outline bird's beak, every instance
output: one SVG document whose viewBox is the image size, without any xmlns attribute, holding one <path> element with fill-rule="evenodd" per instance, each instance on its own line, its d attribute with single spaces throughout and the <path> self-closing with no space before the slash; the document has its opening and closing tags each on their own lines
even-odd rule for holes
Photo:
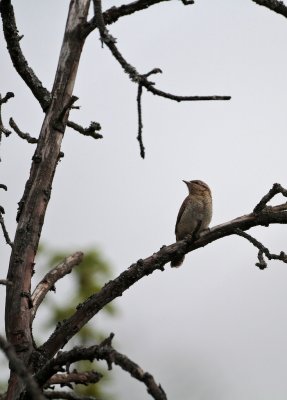
<svg viewBox="0 0 287 400">
<path fill-rule="evenodd" d="M 188 187 L 189 182 L 184 180 L 183 181 Z"/>
</svg>

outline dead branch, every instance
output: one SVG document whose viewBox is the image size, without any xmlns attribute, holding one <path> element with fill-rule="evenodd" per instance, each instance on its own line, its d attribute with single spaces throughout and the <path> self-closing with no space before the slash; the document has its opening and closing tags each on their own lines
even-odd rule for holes
<svg viewBox="0 0 287 400">
<path fill-rule="evenodd" d="M 6 341 L 1 335 L 0 337 L 0 347 L 5 354 L 10 363 L 11 369 L 14 370 L 18 377 L 22 380 L 26 387 L 26 390 L 30 397 L 29 398 L 33 400 L 46 400 L 42 393 L 34 378 L 28 371 L 26 367 L 22 361 L 18 358 L 14 349 L 11 344 Z"/>
<path fill-rule="evenodd" d="M 100 139 L 104 137 L 96 131 L 101 130 L 101 127 L 99 123 L 93 121 L 91 122 L 89 127 L 88 128 L 84 128 L 81 126 L 71 121 L 67 121 L 67 126 L 75 130 L 85 136 L 90 136 L 95 139 Z"/>
<path fill-rule="evenodd" d="M 56 282 L 71 272 L 73 268 L 81 263 L 84 255 L 82 252 L 77 252 L 66 258 L 60 263 L 47 273 L 39 283 L 34 290 L 31 298 L 33 305 L 33 307 L 31 311 L 32 315 L 32 319 L 34 319 L 38 308 L 44 299 L 46 295 L 49 291 L 54 289 L 54 286 Z"/>
<path fill-rule="evenodd" d="M 267 248 L 260 242 L 252 236 L 243 231 L 236 227 L 235 232 L 236 234 L 246 239 L 256 247 L 259 251 L 258 256 L 258 261 L 260 261 L 254 265 L 258 266 L 261 269 L 265 269 L 267 266 L 267 264 L 263 257 L 263 253 L 270 260 L 279 260 L 285 262 L 283 263 L 287 263 L 287 256 L 282 250 L 279 255 L 270 253 L 269 249 Z"/>
<path fill-rule="evenodd" d="M 35 378 L 40 385 L 43 385 L 53 374 L 55 370 L 68 363 L 71 363 L 82 360 L 88 360 L 92 362 L 94 359 L 107 361 L 108 369 L 112 369 L 112 364 L 115 364 L 119 366 L 124 370 L 130 373 L 132 377 L 142 382 L 146 385 L 149 394 L 156 400 L 167 400 L 166 396 L 161 386 L 156 384 L 152 375 L 144 371 L 135 363 L 126 356 L 118 352 L 112 347 L 111 342 L 113 337 L 112 333 L 109 338 L 105 340 L 99 345 L 92 346 L 87 348 L 78 347 L 66 352 L 62 352 L 49 362 L 36 374 Z"/>
<path fill-rule="evenodd" d="M 287 18 L 287 6 L 282 2 L 284 1 L 272 0 L 252 0 L 252 1 L 273 11 L 277 13 L 282 15 Z"/>
<path fill-rule="evenodd" d="M 119 18 L 130 15 L 136 12 L 141 11 L 150 7 L 157 4 L 168 1 L 170 0 L 138 0 L 132 2 L 128 4 L 124 4 L 118 7 L 114 6 L 104 12 L 103 13 L 104 21 L 106 25 L 108 25 L 116 22 Z M 97 22 L 94 16 L 87 24 L 85 28 L 85 34 L 87 35 L 97 28 Z"/>
<path fill-rule="evenodd" d="M 6 92 L 8 93 L 2 98 L 0 93 L 0 142 L 1 140 L 1 134 L 3 133 L 7 137 L 11 134 L 11 133 L 12 132 L 5 128 L 2 119 L 2 105 L 6 103 L 10 98 L 14 97 L 14 93 L 10 92 Z"/>
<path fill-rule="evenodd" d="M 264 196 L 263 197 L 260 201 L 255 207 L 253 211 L 254 213 L 258 213 L 262 211 L 265 207 L 268 202 L 277 194 L 280 193 L 285 197 L 287 197 L 287 190 L 283 188 L 280 184 L 276 183 L 275 183 L 268 193 Z"/>
<path fill-rule="evenodd" d="M 201 233 L 199 239 L 195 240 L 188 236 L 183 240 L 168 246 L 164 246 L 152 255 L 133 264 L 116 278 L 108 282 L 99 292 L 92 295 L 83 303 L 79 305 L 76 312 L 69 318 L 62 323 L 41 348 L 41 349 L 48 357 L 52 357 L 95 315 L 107 304 L 121 295 L 136 282 L 157 270 L 163 271 L 165 265 L 176 257 L 178 253 L 183 255 L 202 247 L 224 237 L 235 234 L 235 228 L 245 231 L 256 226 L 267 226 L 270 224 L 287 224 L 287 203 L 272 207 L 268 207 L 268 211 L 263 210 L 259 213 L 255 213 L 247 214 L 225 223 L 216 226 Z"/>
<path fill-rule="evenodd" d="M 9 124 L 13 130 L 17 133 L 19 137 L 25 140 L 29 143 L 33 143 L 33 144 L 38 142 L 38 139 L 31 137 L 29 133 L 25 133 L 21 131 L 13 119 L 14 118 L 10 118 L 9 123 Z"/>
<path fill-rule="evenodd" d="M 3 234 L 7 244 L 11 247 L 13 247 L 13 245 L 12 241 L 11 241 L 7 230 L 5 224 L 3 214 L 5 214 L 5 211 L 3 207 L 1 205 L 0 208 L 0 224 L 2 228 Z"/>
<path fill-rule="evenodd" d="M 184 101 L 191 101 L 230 100 L 231 96 L 219 96 L 215 95 L 211 96 L 181 96 L 172 94 L 155 88 L 153 83 L 146 78 L 151 74 L 140 74 L 135 67 L 128 63 L 121 53 L 116 45 L 116 40 L 109 32 L 106 26 L 104 16 L 102 12 L 102 0 L 93 0 L 95 16 L 94 16 L 96 24 L 99 30 L 102 43 L 106 44 L 112 54 L 122 67 L 125 73 L 127 73 L 131 80 L 139 84 L 137 100 L 138 108 L 138 116 L 139 120 L 138 124 L 139 128 L 138 133 L 138 139 L 140 146 L 141 157 L 144 158 L 144 149 L 142 141 L 142 121 L 140 121 L 141 115 L 141 96 L 143 86 L 148 91 L 155 95 L 175 101 L 179 102 Z M 158 68 L 156 68 L 152 71 L 163 72 Z"/>
</svg>

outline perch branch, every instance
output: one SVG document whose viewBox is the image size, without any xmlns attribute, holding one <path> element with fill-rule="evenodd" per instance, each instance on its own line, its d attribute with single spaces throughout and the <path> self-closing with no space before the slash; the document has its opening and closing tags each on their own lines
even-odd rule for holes
<svg viewBox="0 0 287 400">
<path fill-rule="evenodd" d="M 14 349 L 1 335 L 0 337 L 0 347 L 5 354 L 10 363 L 11 369 L 15 371 L 17 375 L 21 378 L 26 387 L 26 390 L 30 397 L 30 399 L 39 400 L 45 400 L 45 398 L 41 392 L 41 391 L 32 375 L 28 371 L 26 367 L 22 361 L 18 358 Z"/>
<path fill-rule="evenodd" d="M 178 253 L 182 254 L 186 254 L 194 250 L 205 246 L 221 238 L 235 234 L 234 230 L 238 228 L 244 231 L 256 226 L 267 226 L 270 224 L 287 224 L 287 204 L 281 204 L 281 205 L 268 208 L 268 211 L 263 210 L 257 214 L 253 213 L 242 216 L 230 221 L 216 226 L 202 232 L 197 240 L 188 237 L 178 242 L 162 248 L 149 257 L 139 260 L 124 271 L 116 278 L 107 283 L 99 292 L 92 295 L 83 303 L 79 305 L 75 313 L 58 327 L 41 349 L 50 359 L 59 350 L 95 315 L 107 304 L 119 296 L 136 282 L 157 270 L 164 270 L 164 265 L 174 259 Z"/>
<path fill-rule="evenodd" d="M 83 252 L 77 252 L 64 259 L 64 261 L 59 264 L 46 274 L 42 280 L 38 284 L 33 292 L 31 299 L 33 304 L 33 307 L 31 311 L 32 315 L 32 319 L 34 319 L 38 308 L 44 299 L 49 290 L 53 290 L 56 282 L 63 277 L 71 272 L 73 268 L 81 263 L 83 258 Z"/>
<path fill-rule="evenodd" d="M 113 337 L 112 333 L 109 338 L 105 340 L 99 345 L 92 346 L 87 348 L 78 347 L 66 352 L 62 352 L 49 362 L 36 374 L 35 378 L 40 385 L 44 384 L 54 372 L 55 368 L 71 363 L 82 360 L 88 360 L 92 362 L 94 359 L 107 361 L 108 369 L 111 369 L 113 363 L 119 366 L 124 370 L 130 373 L 132 377 L 142 382 L 146 385 L 149 394 L 156 400 L 166 400 L 166 396 L 161 386 L 156 384 L 152 375 L 144 371 L 135 363 L 126 356 L 118 352 L 112 347 L 111 342 Z"/>
<path fill-rule="evenodd" d="M 287 6 L 282 2 L 284 1 L 272 0 L 252 0 L 252 1 L 273 11 L 277 13 L 282 15 L 287 18 Z"/>
<path fill-rule="evenodd" d="M 255 264 L 261 269 L 265 269 L 267 267 L 267 263 L 265 261 L 263 257 L 263 253 L 270 260 L 279 260 L 285 262 L 283 263 L 287 263 L 287 256 L 282 250 L 279 255 L 270 253 L 269 249 L 264 246 L 263 244 L 253 237 L 245 232 L 236 227 L 235 232 L 236 234 L 246 239 L 251 243 L 259 250 L 258 257 L 259 262 Z"/>
<path fill-rule="evenodd" d="M 29 143 L 33 143 L 33 144 L 38 142 L 38 139 L 31 137 L 29 133 L 25 133 L 21 131 L 13 119 L 14 118 L 10 118 L 9 123 L 9 124 L 13 130 L 17 133 L 19 137 L 25 140 Z"/>
</svg>

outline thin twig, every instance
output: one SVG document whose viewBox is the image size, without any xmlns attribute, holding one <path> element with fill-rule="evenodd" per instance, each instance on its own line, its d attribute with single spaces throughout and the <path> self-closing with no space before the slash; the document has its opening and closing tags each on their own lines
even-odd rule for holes
<svg viewBox="0 0 287 400">
<path fill-rule="evenodd" d="M 10 92 L 7 92 L 5 96 L 2 98 L 0 93 L 0 142 L 1 140 L 1 133 L 4 133 L 7 138 L 11 133 L 11 131 L 5 128 L 2 119 L 2 105 L 8 101 L 9 99 L 14 97 L 14 93 Z"/>
<path fill-rule="evenodd" d="M 0 208 L 0 223 L 2 228 L 3 234 L 7 244 L 12 248 L 13 247 L 13 243 L 10 239 L 8 232 L 6 228 L 3 216 L 4 213 L 5 215 L 5 211 L 3 207 L 1 205 Z"/>
<path fill-rule="evenodd" d="M 76 123 L 71 121 L 67 121 L 67 126 L 86 136 L 90 136 L 95 139 L 99 139 L 103 138 L 103 136 L 97 132 L 95 132 L 101 130 L 101 127 L 99 123 L 93 121 L 91 122 L 89 127 L 88 128 L 84 128 Z"/>
<path fill-rule="evenodd" d="M 142 135 L 142 130 L 143 126 L 142 119 L 142 109 L 141 102 L 142 90 L 142 86 L 139 82 L 138 88 L 137 101 L 138 119 L 138 134 L 137 139 L 139 143 L 140 149 L 140 154 L 143 159 L 144 159 L 145 155 L 145 149 L 143 144 Z"/>
<path fill-rule="evenodd" d="M 162 72 L 159 68 L 155 68 L 151 73 L 146 74 L 139 74 L 135 67 L 128 63 L 119 50 L 116 44 L 116 40 L 109 32 L 106 26 L 104 16 L 102 12 L 102 4 L 101 0 L 93 0 L 94 6 L 95 22 L 99 30 L 102 43 L 106 44 L 115 58 L 119 63 L 123 69 L 128 75 L 132 81 L 138 83 L 137 107 L 138 111 L 138 134 L 137 138 L 140 145 L 140 153 L 142 158 L 144 158 L 145 154 L 142 138 L 142 129 L 143 127 L 141 109 L 141 103 L 142 89 L 144 86 L 146 90 L 158 96 L 179 102 L 184 101 L 198 101 L 221 100 L 230 100 L 231 96 L 178 96 L 155 88 L 153 83 L 146 78 L 152 73 Z"/>
<path fill-rule="evenodd" d="M 284 1 L 272 0 L 252 0 L 252 1 L 273 11 L 277 13 L 282 15 L 287 18 L 287 6 L 282 2 Z"/>
<path fill-rule="evenodd" d="M 21 131 L 13 119 L 14 118 L 10 118 L 9 123 L 9 124 L 13 130 L 17 133 L 19 137 L 25 140 L 29 143 L 33 143 L 33 144 L 38 142 L 38 139 L 31 137 L 29 133 L 25 133 Z"/>
<path fill-rule="evenodd" d="M 81 252 L 76 252 L 65 259 L 46 274 L 36 287 L 32 294 L 31 298 L 33 305 L 31 312 L 32 316 L 32 319 L 34 319 L 38 308 L 44 299 L 48 291 L 52 290 L 56 282 L 63 277 L 71 272 L 73 268 L 81 263 L 84 254 Z"/>
<path fill-rule="evenodd" d="M 265 261 L 263 257 L 263 253 L 270 260 L 279 260 L 285 262 L 283 263 L 287 263 L 287 256 L 282 250 L 279 255 L 270 253 L 269 249 L 256 239 L 250 235 L 238 228 L 235 228 L 234 232 L 238 235 L 245 238 L 246 239 L 251 243 L 259 250 L 258 257 L 259 263 L 254 264 L 257 266 L 261 269 L 265 269 L 267 267 L 267 263 Z"/>
<path fill-rule="evenodd" d="M 262 211 L 265 207 L 268 202 L 277 194 L 280 193 L 285 197 L 287 197 L 287 190 L 282 187 L 279 183 L 275 183 L 268 193 L 264 196 L 263 197 L 260 201 L 255 207 L 253 211 L 254 213 L 258 213 Z"/>
<path fill-rule="evenodd" d="M 30 397 L 29 398 L 33 400 L 46 400 L 42 393 L 35 380 L 26 367 L 22 361 L 18 358 L 14 349 L 1 335 L 0 337 L 0 348 L 2 349 L 10 363 L 11 367 L 21 379 L 26 386 L 26 390 Z"/>
<path fill-rule="evenodd" d="M 105 340 L 99 345 L 92 346 L 87 348 L 78 347 L 66 352 L 62 352 L 49 362 L 37 373 L 35 377 L 38 383 L 42 385 L 47 381 L 54 372 L 56 368 L 71 363 L 82 360 L 88 360 L 92 362 L 94 359 L 107 361 L 108 369 L 111 369 L 113 363 L 119 366 L 124 370 L 130 373 L 132 377 L 142 382 L 146 385 L 149 394 L 156 400 L 167 400 L 166 396 L 161 386 L 157 384 L 151 374 L 145 372 L 135 363 L 126 356 L 118 352 L 112 347 L 111 343 L 113 336 L 111 333 L 110 337 Z"/>
<path fill-rule="evenodd" d="M 116 22 L 119 18 L 133 14 L 133 13 L 147 9 L 152 6 L 160 3 L 169 1 L 171 0 L 137 0 L 127 4 L 124 4 L 118 7 L 114 6 L 103 12 L 104 21 L 106 25 L 112 24 Z M 85 30 L 85 34 L 87 35 L 97 28 L 97 22 L 94 16 L 87 24 Z"/>
</svg>

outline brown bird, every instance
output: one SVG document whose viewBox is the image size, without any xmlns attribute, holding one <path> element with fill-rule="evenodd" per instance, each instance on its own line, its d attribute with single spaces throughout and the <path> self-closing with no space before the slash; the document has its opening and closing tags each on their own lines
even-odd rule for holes
<svg viewBox="0 0 287 400">
<path fill-rule="evenodd" d="M 189 194 L 185 199 L 182 204 L 178 214 L 175 229 L 176 241 L 183 240 L 188 235 L 192 235 L 196 239 L 199 233 L 208 227 L 212 217 L 212 195 L 209 186 L 201 180 L 194 180 L 190 181 L 182 181 L 188 186 Z M 177 255 L 171 262 L 171 267 L 179 267 L 183 262 L 185 255 Z"/>
</svg>

